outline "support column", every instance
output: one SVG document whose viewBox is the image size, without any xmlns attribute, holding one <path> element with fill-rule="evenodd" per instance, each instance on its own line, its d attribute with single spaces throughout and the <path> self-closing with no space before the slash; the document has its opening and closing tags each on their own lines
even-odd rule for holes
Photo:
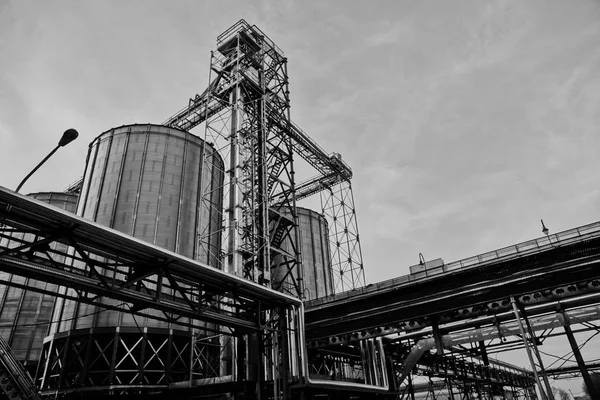
<svg viewBox="0 0 600 400">
<path fill-rule="evenodd" d="M 63 339 L 64 341 L 64 354 L 60 355 L 61 359 L 61 365 L 63 366 L 60 370 L 58 388 L 62 388 L 65 387 L 65 383 L 66 375 L 67 368 L 65 367 L 68 359 L 70 344 L 71 335 L 71 331 L 69 331 L 67 337 Z M 112 361 L 109 367 L 110 369 L 109 375 L 111 380 L 114 372 L 113 366 L 115 365 L 114 361 L 114 357 L 111 358 Z M 112 354 L 117 353 L 114 350 Z"/>
<path fill-rule="evenodd" d="M 281 388 L 283 396 L 283 400 L 287 400 L 291 399 L 291 394 L 289 384 L 290 377 L 289 370 L 290 366 L 289 357 L 289 351 L 287 319 L 286 309 L 282 307 L 279 310 L 279 333 L 281 336 L 280 344 L 281 342 L 281 371 L 280 375 L 281 379 Z"/>
<path fill-rule="evenodd" d="M 537 400 L 537 396 L 535 391 L 535 387 L 533 386 L 529 387 L 528 386 L 527 391 L 528 396 L 527 399 L 530 400 Z"/>
<path fill-rule="evenodd" d="M 530 363 L 534 376 L 540 392 L 544 400 L 548 398 L 544 390 L 541 382 L 539 377 L 537 373 L 537 368 L 534 362 L 533 357 L 531 353 L 525 332 L 519 313 L 515 299 L 511 296 L 510 300 L 512 304 L 515 317 L 518 324 L 519 328 Z"/>
<path fill-rule="evenodd" d="M 431 377 L 430 376 L 429 381 L 430 387 L 432 395 L 433 400 L 436 400 L 435 392 L 435 388 L 431 379 Z"/>
<path fill-rule="evenodd" d="M 485 367 L 483 370 L 484 377 L 488 387 L 486 391 L 488 396 L 488 398 L 492 398 L 491 392 L 492 388 L 492 383 L 489 374 L 489 358 L 487 352 L 487 348 L 484 341 L 480 341 L 478 342 L 481 358 Z M 481 389 L 478 382 L 477 387 L 478 394 L 480 399 L 482 399 Z"/>
<path fill-rule="evenodd" d="M 408 387 L 411 398 L 411 400 L 415 400 L 414 389 L 414 388 L 412 380 L 412 373 L 409 373 L 408 376 L 408 383 L 409 387 Z"/>
<path fill-rule="evenodd" d="M 527 329 L 529 334 L 534 352 L 538 361 L 543 381 L 546 387 L 548 394 L 549 400 L 554 400 L 553 392 L 550 384 L 539 352 L 536 343 L 537 339 L 532 328 L 523 306 L 519 304 L 519 308 L 522 316 L 526 324 Z"/>
<path fill-rule="evenodd" d="M 439 357 L 443 356 L 444 348 L 442 338 L 442 336 L 439 330 L 439 324 L 438 326 L 437 316 L 436 318 L 435 316 L 431 318 L 431 322 L 433 334 L 437 352 L 437 356 Z"/>
<path fill-rule="evenodd" d="M 479 348 L 479 352 L 484 365 L 487 366 L 489 366 L 489 360 L 487 352 L 487 349 L 484 341 L 480 341 L 478 342 Z"/>
<path fill-rule="evenodd" d="M 455 400 L 450 377 L 446 377 L 447 384 L 448 388 L 448 390 L 450 397 L 451 400 Z"/>
<path fill-rule="evenodd" d="M 591 379 L 575 338 L 572 331 L 570 327 L 570 322 L 566 313 L 561 308 L 560 312 L 564 318 L 563 327 L 576 360 L 584 381 L 592 400 L 600 399 L 600 394 L 596 389 Z"/>
<path fill-rule="evenodd" d="M 481 385 L 479 381 L 476 381 L 475 384 L 476 390 L 478 395 L 478 399 L 481 400 L 483 400 L 482 393 L 480 385 Z"/>
</svg>

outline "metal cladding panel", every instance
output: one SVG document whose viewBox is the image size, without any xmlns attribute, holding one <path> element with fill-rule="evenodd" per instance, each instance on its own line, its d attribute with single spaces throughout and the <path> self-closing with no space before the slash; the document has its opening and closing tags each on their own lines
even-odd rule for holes
<svg viewBox="0 0 600 400">
<path fill-rule="evenodd" d="M 0 285 L 0 334 L 6 340 L 17 357 L 21 361 L 27 366 L 35 367 L 40 358 L 44 338 L 47 334 L 54 306 L 56 301 L 56 297 L 22 289 Z M 78 198 L 77 194 L 47 192 L 28 194 L 33 198 L 70 212 L 75 212 Z M 57 285 L 43 282 L 2 272 L 0 272 L 1 279 L 8 281 L 53 291 L 57 291 Z M 13 240 L 9 241 L 8 246 L 18 246 L 18 241 L 24 238 L 24 234 L 12 234 Z M 62 252 L 66 251 L 66 246 L 54 243 L 50 246 L 54 250 Z"/>
<path fill-rule="evenodd" d="M 145 124 L 141 125 L 128 125 L 112 129 L 98 136 L 90 145 L 78 211 L 79 215 L 140 239 L 201 262 L 216 266 L 221 243 L 220 229 L 221 219 L 219 215 L 212 215 L 207 201 L 202 201 L 201 184 L 205 189 L 205 193 L 210 193 L 210 203 L 222 205 L 222 184 L 224 177 L 222 160 L 212 146 L 205 145 L 203 140 L 187 132 L 162 126 Z M 135 317 L 131 314 L 107 310 L 94 306 L 61 300 L 61 307 L 55 314 L 51 333 L 95 327 L 150 327 L 187 330 L 189 329 L 148 318 Z M 201 249 L 197 244 L 198 234 L 209 232 L 208 249 Z M 120 304 L 117 300 L 103 299 L 104 304 Z M 203 155 L 208 162 L 203 162 Z M 156 310 L 156 315 L 163 315 Z"/>
<path fill-rule="evenodd" d="M 302 268 L 304 279 L 304 290 L 305 300 L 310 300 L 334 294 L 332 267 L 329 245 L 329 234 L 327 221 L 324 216 L 312 210 L 304 208 L 297 207 L 299 229 L 301 238 Z M 286 272 L 285 266 L 277 267 L 272 271 L 274 280 L 281 280 Z M 285 240 L 282 246 L 284 250 L 290 252 L 291 248 L 289 240 Z M 286 284 L 291 285 L 291 278 L 286 278 Z M 294 274 L 296 280 L 299 276 L 298 271 Z"/>
</svg>

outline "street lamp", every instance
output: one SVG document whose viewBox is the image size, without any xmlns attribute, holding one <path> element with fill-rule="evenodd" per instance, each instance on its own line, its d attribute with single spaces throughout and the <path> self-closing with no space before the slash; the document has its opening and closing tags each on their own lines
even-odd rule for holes
<svg viewBox="0 0 600 400">
<path fill-rule="evenodd" d="M 549 244 L 554 248 L 554 246 L 549 236 L 549 230 L 545 225 L 543 221 L 544 220 L 541 220 L 542 228 L 542 233 L 546 235 L 548 239 Z M 558 239 L 559 238 L 555 239 L 558 240 Z"/>
<path fill-rule="evenodd" d="M 542 229 L 542 233 L 545 234 L 548 238 L 549 236 L 549 230 L 545 225 L 542 219 L 541 218 Z"/>
<path fill-rule="evenodd" d="M 24 184 L 43 164 L 61 147 L 65 146 L 74 140 L 78 137 L 78 132 L 74 129 L 67 129 L 63 134 L 57 146 L 37 165 L 20 183 L 15 191 L 18 192 Z"/>
</svg>

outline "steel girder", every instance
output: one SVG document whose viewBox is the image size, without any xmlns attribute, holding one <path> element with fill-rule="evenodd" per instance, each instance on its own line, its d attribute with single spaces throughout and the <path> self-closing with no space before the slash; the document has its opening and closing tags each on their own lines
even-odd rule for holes
<svg viewBox="0 0 600 400">
<path fill-rule="evenodd" d="M 448 272 L 431 278 L 412 281 L 406 278 L 403 283 L 374 290 L 367 289 L 343 296 L 334 296 L 330 301 L 322 300 L 310 303 L 306 309 L 307 339 L 312 340 L 335 338 L 338 342 L 401 332 L 409 332 L 431 326 L 431 318 L 436 318 L 439 324 L 447 324 L 482 318 L 492 318 L 511 310 L 510 297 L 514 296 L 525 306 L 529 307 L 578 297 L 585 304 L 585 295 L 600 292 L 600 233 L 597 229 L 591 233 L 506 259 L 499 259 Z M 515 318 L 508 313 L 506 319 Z"/>
<path fill-rule="evenodd" d="M 528 316 L 533 331 L 548 332 L 565 324 L 557 312 L 557 307 L 564 309 L 572 323 L 586 324 L 599 318 L 600 288 L 600 232 L 596 223 L 557 235 L 554 241 L 514 246 L 517 250 L 493 252 L 495 257 L 484 256 L 472 257 L 480 262 L 463 267 L 463 262 L 450 263 L 462 266 L 441 275 L 426 279 L 396 278 L 399 284 L 380 283 L 361 290 L 309 303 L 306 315 L 310 355 L 316 351 L 339 353 L 344 349 L 354 347 L 366 340 L 382 336 L 386 337 L 384 349 L 395 365 L 402 365 L 402 372 L 398 371 L 398 385 L 417 364 L 429 365 L 427 373 L 442 376 L 466 387 L 480 381 L 478 389 L 484 391 L 497 384 L 521 387 L 531 393 L 532 379 L 528 374 L 519 373 L 502 377 L 503 382 L 490 383 L 490 375 L 468 372 L 468 366 L 440 354 L 434 357 L 428 355 L 437 345 L 431 327 L 438 326 L 443 335 L 440 340 L 441 347 L 464 357 L 479 357 L 479 350 L 458 349 L 462 344 L 479 343 L 488 339 L 520 334 L 514 322 L 515 316 L 511 309 L 510 298 L 514 296 Z M 413 350 L 394 350 L 396 345 L 411 339 L 415 341 Z M 345 316 L 339 326 L 335 321 L 343 308 Z M 485 368 L 475 361 L 470 369 Z M 424 359 L 433 357 L 433 363 Z"/>
<path fill-rule="evenodd" d="M 480 363 L 472 362 L 456 357 L 444 357 L 425 368 L 420 368 L 420 373 L 438 377 L 453 378 L 459 380 L 473 382 L 480 381 L 504 386 L 519 387 L 525 388 L 529 387 L 533 387 L 535 383 L 532 372 L 523 370 L 514 366 L 500 365 L 495 364 L 486 366 Z"/>
<path fill-rule="evenodd" d="M 303 351 L 304 345 L 298 332 L 301 300 L 146 243 L 137 239 L 0 187 L 0 268 L 6 272 L 60 285 L 62 289 L 51 293 L 39 287 L 29 287 L 0 279 L 1 283 L 119 311 L 193 328 L 205 335 L 165 341 L 171 334 L 137 330 L 126 332 L 119 328 L 111 334 L 95 329 L 89 333 L 79 330 L 52 335 L 44 347 L 43 385 L 46 391 L 80 392 L 90 385 L 93 375 L 94 390 L 124 391 L 128 393 L 166 388 L 177 379 L 196 381 L 194 374 L 201 373 L 203 377 L 214 374 L 223 357 L 209 369 L 203 368 L 210 357 L 201 355 L 211 347 L 202 342 L 207 332 L 215 332 L 234 345 L 234 349 L 219 342 L 219 347 L 234 364 L 241 366 L 250 352 L 257 356 L 252 360 L 261 369 L 263 356 L 270 361 L 267 375 L 252 377 L 262 392 L 267 378 L 285 387 L 292 378 L 298 380 L 303 373 L 302 361 L 292 349 Z M 133 348 L 141 358 L 160 363 L 163 369 L 156 368 L 141 372 L 131 365 Z M 169 354 L 185 352 L 188 362 L 176 373 L 168 368 Z M 244 377 L 244 371 L 219 370 L 220 377 L 227 375 Z M 247 337 L 257 337 L 259 341 L 238 346 Z M 104 360 L 106 365 L 96 371 L 97 360 Z M 116 300 L 121 303 L 101 301 L 106 298 Z M 154 349 L 163 348 L 159 357 Z M 62 246 L 48 246 L 58 242 Z M 91 348 L 99 354 L 95 357 Z"/>
<path fill-rule="evenodd" d="M 568 375 L 573 376 L 580 376 L 580 371 L 578 366 L 569 366 L 567 367 L 562 367 L 550 369 L 546 370 L 547 375 L 557 377 Z M 600 371 L 600 363 L 596 362 L 597 363 L 590 363 L 586 365 L 588 371 L 592 372 L 593 371 Z"/>
<path fill-rule="evenodd" d="M 201 378 L 208 379 L 217 377 L 219 373 L 220 349 L 218 340 L 207 338 L 200 349 L 196 345 L 191 356 L 193 342 L 186 333 L 169 330 L 142 327 L 125 329 L 121 328 L 82 329 L 53 335 L 45 339 L 44 349 L 37 374 L 39 387 L 43 394 L 81 392 L 91 387 L 95 391 L 111 391 L 115 394 L 137 394 L 166 389 L 175 382 Z"/>
<path fill-rule="evenodd" d="M 4 271 L 64 286 L 70 289 L 64 293 L 50 293 L 86 303 L 107 306 L 99 301 L 103 297 L 120 300 L 122 304 L 108 307 L 148 317 L 146 310 L 154 308 L 163 312 L 158 319 L 183 325 L 204 327 L 199 321 L 215 323 L 231 329 L 249 332 L 261 329 L 257 319 L 259 309 L 271 309 L 299 303 L 297 299 L 285 295 L 155 246 L 0 187 L 0 265 Z M 55 242 L 68 246 L 67 251 L 52 250 L 48 245 Z M 16 232 L 23 233 L 21 240 L 10 235 Z M 43 292 L 43 288 L 26 288 Z"/>
<path fill-rule="evenodd" d="M 474 329 L 459 332 L 451 333 L 442 336 L 441 341 L 442 348 L 448 349 L 461 344 L 479 342 L 498 337 L 503 338 L 510 336 L 518 336 L 520 332 L 519 327 L 519 323 L 513 322 L 489 326 L 484 328 Z M 435 339 L 430 337 L 421 339 L 414 345 L 409 353 L 402 360 L 402 374 L 399 380 L 399 385 L 415 366 L 418 364 L 423 356 L 436 347 Z M 531 318 L 531 328 L 532 332 L 567 325 L 567 317 L 560 314 L 551 314 Z M 570 311 L 566 314 L 573 323 L 578 323 L 600 319 L 600 306 L 592 306 Z"/>
</svg>

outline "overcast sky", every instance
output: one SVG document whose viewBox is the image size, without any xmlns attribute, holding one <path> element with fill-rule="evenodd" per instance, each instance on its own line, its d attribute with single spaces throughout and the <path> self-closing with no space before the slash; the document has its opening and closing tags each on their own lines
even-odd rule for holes
<svg viewBox="0 0 600 400">
<path fill-rule="evenodd" d="M 72 126 L 80 131 L 80 139 L 61 151 L 26 184 L 24 192 L 62 190 L 82 174 L 88 143 L 111 127 L 140 122 L 161 123 L 207 86 L 209 53 L 215 46 L 216 36 L 242 18 L 260 27 L 285 52 L 289 62 L 292 119 L 328 151 L 341 153 L 355 173 L 353 184 L 368 282 L 375 282 L 408 273 L 408 266 L 417 263 L 419 251 L 428 259 L 441 257 L 448 262 L 541 236 L 540 217 L 553 233 L 599 220 L 600 195 L 598 172 L 600 168 L 600 0 L 314 1 L 0 1 L 0 185 L 11 188 L 53 147 L 63 131 Z"/>
</svg>

